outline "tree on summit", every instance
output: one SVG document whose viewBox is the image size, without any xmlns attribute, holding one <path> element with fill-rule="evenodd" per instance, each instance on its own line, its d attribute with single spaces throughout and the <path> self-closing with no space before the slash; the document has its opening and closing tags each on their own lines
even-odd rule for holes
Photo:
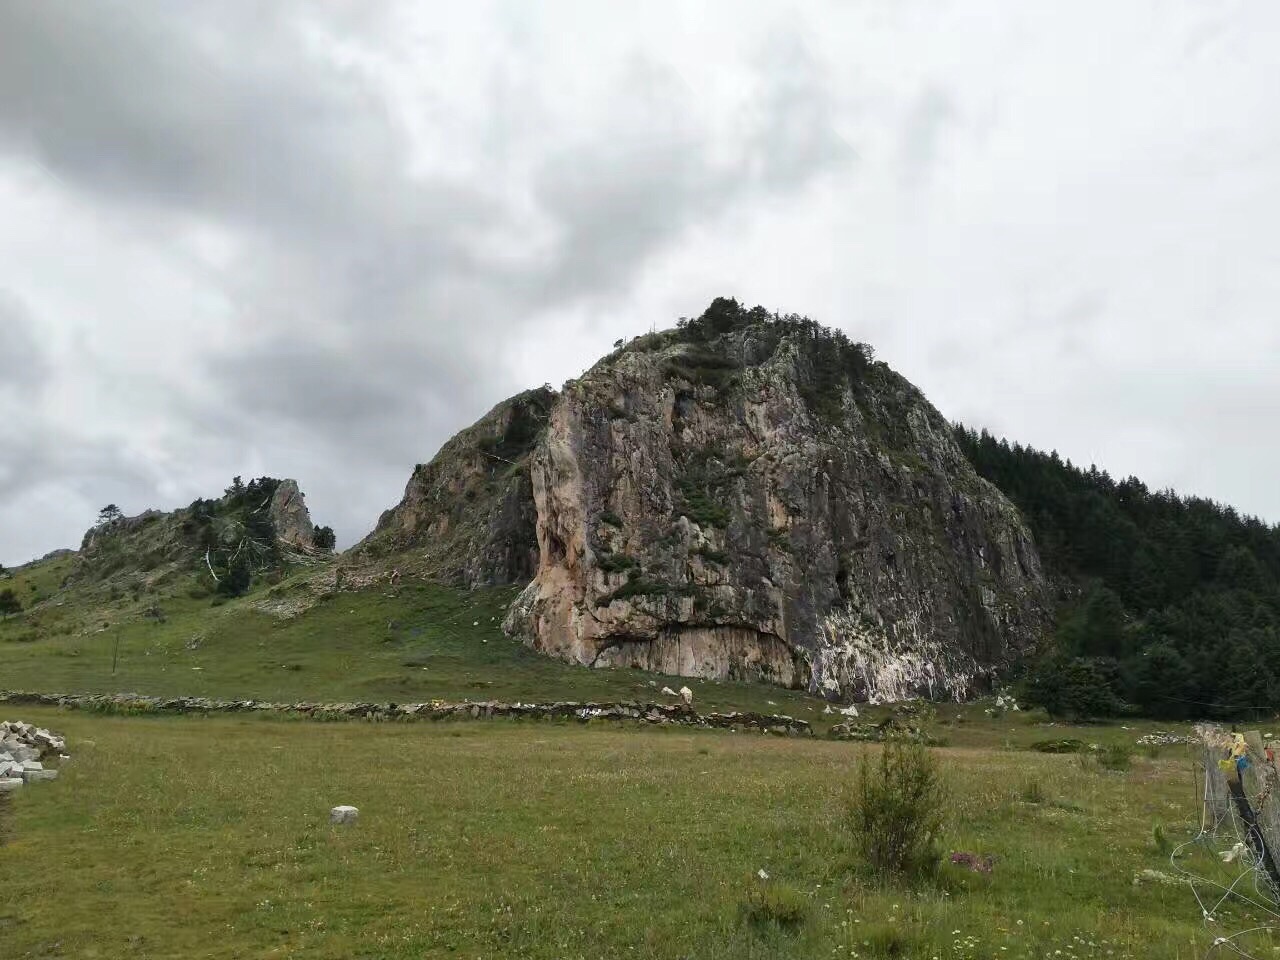
<svg viewBox="0 0 1280 960">
<path fill-rule="evenodd" d="M 98 516 L 98 525 L 104 525 L 109 524 L 123 518 L 123 514 L 119 507 L 113 503 L 109 503 L 100 510 Z"/>
</svg>

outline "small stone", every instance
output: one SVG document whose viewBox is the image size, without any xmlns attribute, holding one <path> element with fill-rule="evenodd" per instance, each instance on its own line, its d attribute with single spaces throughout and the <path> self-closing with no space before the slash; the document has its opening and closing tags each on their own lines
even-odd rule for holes
<svg viewBox="0 0 1280 960">
<path fill-rule="evenodd" d="M 348 824 L 356 822 L 359 814 L 358 808 L 347 805 L 340 805 L 332 808 L 330 812 L 330 824 Z"/>
<path fill-rule="evenodd" d="M 0 779 L 0 793 L 11 792 L 21 787 L 24 782 L 21 778 L 4 777 Z"/>
<path fill-rule="evenodd" d="M 58 778 L 58 770 L 34 769 L 29 769 L 24 771 L 24 778 L 27 782 L 44 781 L 50 781 Z"/>
</svg>

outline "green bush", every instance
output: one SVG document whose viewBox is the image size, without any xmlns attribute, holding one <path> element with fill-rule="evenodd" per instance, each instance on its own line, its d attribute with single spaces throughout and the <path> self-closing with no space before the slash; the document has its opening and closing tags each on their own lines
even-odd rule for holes
<svg viewBox="0 0 1280 960">
<path fill-rule="evenodd" d="M 808 899 L 799 889 L 784 883 L 765 881 L 755 884 L 739 908 L 744 923 L 757 927 L 776 927 L 789 932 L 799 929 L 805 922 L 808 912 Z"/>
<path fill-rule="evenodd" d="M 1025 682 L 1023 699 L 1030 705 L 1044 708 L 1051 717 L 1063 717 L 1078 721 L 1114 716 L 1124 712 L 1126 707 L 1115 692 L 1119 682 L 1115 660 L 1095 657 L 1071 657 L 1057 654 L 1036 665 Z"/>
<path fill-rule="evenodd" d="M 1168 855 L 1171 846 L 1163 826 L 1159 823 L 1153 825 L 1152 836 L 1153 844 L 1157 853 L 1163 856 Z"/>
<path fill-rule="evenodd" d="M 694 553 L 713 563 L 723 564 L 727 561 L 728 555 L 724 552 L 704 545 L 695 549 Z"/>
<path fill-rule="evenodd" d="M 1108 770 L 1117 771 L 1127 771 L 1131 765 L 1131 750 L 1127 744 L 1112 743 L 1104 746 L 1098 751 L 1097 758 L 1099 765 Z"/>
<path fill-rule="evenodd" d="M 597 566 L 605 572 L 614 573 L 639 568 L 639 563 L 635 558 L 622 554 L 613 554 L 601 553 L 597 559 Z"/>
<path fill-rule="evenodd" d="M 1027 780 L 1021 787 L 1019 793 L 1019 799 L 1026 803 L 1035 804 L 1040 804 L 1045 802 L 1046 797 L 1041 783 L 1037 780 Z"/>
<path fill-rule="evenodd" d="M 847 808 L 846 825 L 864 861 L 879 880 L 924 880 L 935 874 L 940 858 L 938 843 L 944 822 L 945 790 L 935 758 L 923 745 L 907 742 L 888 742 L 877 759 L 865 758 L 860 762 L 854 794 Z"/>
<path fill-rule="evenodd" d="M 1038 741 L 1031 744 L 1030 749 L 1039 752 L 1053 754 L 1078 753 L 1084 750 L 1086 745 L 1083 741 L 1076 739 L 1058 739 L 1053 740 Z"/>
<path fill-rule="evenodd" d="M 622 519 L 619 515 L 612 511 L 605 511 L 600 516 L 601 523 L 607 524 L 617 528 L 621 529 L 623 525 Z"/>
</svg>

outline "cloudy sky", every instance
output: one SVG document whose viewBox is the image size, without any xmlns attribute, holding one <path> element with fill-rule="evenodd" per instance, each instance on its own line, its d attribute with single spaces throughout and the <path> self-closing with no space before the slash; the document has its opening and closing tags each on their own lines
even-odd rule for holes
<svg viewBox="0 0 1280 960">
<path fill-rule="evenodd" d="M 353 543 L 399 495 L 413 465 L 507 394 L 577 375 L 618 339 L 699 311 L 717 294 L 807 315 L 869 341 L 951 418 L 1280 521 L 1280 379 L 1280 140 L 1279 3 L 1158 0 L 1056 3 L 851 0 L 834 4 L 511 2 L 453 4 L 0 0 L 0 561 L 11 565 L 77 541 L 101 505 L 171 508 L 220 491 L 234 474 L 298 477 L 316 518 Z"/>
</svg>

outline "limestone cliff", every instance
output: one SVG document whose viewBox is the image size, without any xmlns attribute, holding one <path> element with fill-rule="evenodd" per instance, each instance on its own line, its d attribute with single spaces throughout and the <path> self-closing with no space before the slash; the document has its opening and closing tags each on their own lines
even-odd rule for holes
<svg viewBox="0 0 1280 960">
<path fill-rule="evenodd" d="M 302 493 L 294 479 L 284 479 L 278 484 L 267 509 L 277 540 L 282 544 L 298 551 L 311 551 L 314 547 L 315 527 L 312 521 Z"/>
<path fill-rule="evenodd" d="M 1047 621 L 1048 597 L 1036 550 L 1018 512 L 995 488 L 978 477 L 952 440 L 947 422 L 910 383 L 870 357 L 870 350 L 799 317 L 777 317 L 723 300 L 681 329 L 639 338 L 602 361 L 558 397 L 529 460 L 537 544 L 537 573 L 509 612 L 505 628 L 546 654 L 597 667 L 634 666 L 688 676 L 760 679 L 841 699 L 895 699 L 915 695 L 963 697 L 1038 641 Z"/>
<path fill-rule="evenodd" d="M 527 582 L 538 569 L 534 505 L 528 458 L 544 428 L 556 394 L 546 387 L 526 392 L 497 405 L 479 421 L 449 440 L 430 463 L 416 466 L 399 505 L 382 513 L 375 530 L 348 553 L 347 562 L 356 566 L 385 558 L 396 567 L 405 567 L 469 587 Z"/>
<path fill-rule="evenodd" d="M 914 387 L 870 355 L 870 349 L 800 317 L 781 317 L 719 299 L 702 317 L 622 345 L 559 395 L 545 387 L 508 400 L 447 443 L 431 463 L 417 467 L 402 499 L 343 563 L 384 563 L 469 585 L 529 582 L 507 616 L 505 629 L 547 655 L 598 667 L 634 666 L 685 676 L 755 679 L 813 690 L 833 699 L 898 699 L 909 696 L 964 697 L 1036 644 L 1047 622 L 1049 601 L 1036 550 L 1018 512 L 995 488 L 978 477 L 952 439 L 951 427 Z"/>
</svg>

